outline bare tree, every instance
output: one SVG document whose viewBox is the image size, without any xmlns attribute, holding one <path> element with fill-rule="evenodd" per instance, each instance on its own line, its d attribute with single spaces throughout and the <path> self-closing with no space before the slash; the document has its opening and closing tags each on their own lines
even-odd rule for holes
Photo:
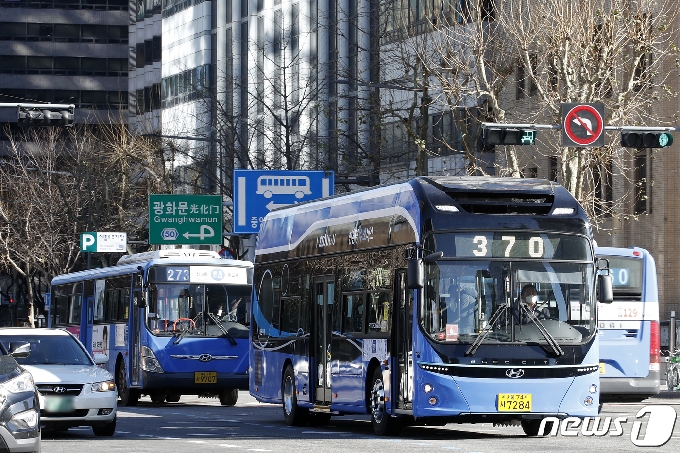
<svg viewBox="0 0 680 453">
<path fill-rule="evenodd" d="M 0 262 L 5 269 L 22 276 L 29 283 L 27 299 L 29 319 L 32 323 L 33 302 L 39 299 L 34 290 L 38 287 L 45 288 L 54 276 L 81 268 L 85 265 L 80 249 L 80 233 L 88 231 L 125 231 L 132 237 L 145 237 L 147 233 L 148 193 L 156 192 L 162 182 L 158 175 L 164 166 L 153 156 L 148 154 L 143 142 L 135 144 L 124 125 L 83 126 L 66 129 L 53 128 L 29 129 L 18 136 L 10 135 L 11 155 L 6 157 L 0 170 L 0 178 L 4 195 L 0 205 Z M 98 255 L 101 267 L 109 265 L 109 255 Z"/>
<path fill-rule="evenodd" d="M 674 95 L 667 84 L 673 69 L 668 63 L 676 60 L 673 25 L 676 17 L 675 3 L 668 1 L 645 0 L 633 2 L 626 0 L 604 0 L 565 2 L 560 0 L 532 1 L 470 0 L 459 13 L 457 24 L 440 21 L 433 36 L 436 52 L 417 52 L 441 85 L 446 95 L 459 100 L 476 99 L 488 109 L 487 121 L 496 122 L 560 124 L 561 105 L 566 102 L 581 103 L 602 102 L 606 107 L 606 125 L 655 125 L 667 123 L 672 119 L 659 116 L 653 107 L 659 100 Z M 589 214 L 597 215 L 594 201 L 598 184 L 594 179 L 609 171 L 624 175 L 629 171 L 631 159 L 618 144 L 616 136 L 604 149 L 562 147 L 559 134 L 542 134 L 540 154 L 559 156 L 561 181 L 565 187 L 589 208 Z M 499 173 L 519 176 L 521 172 L 519 150 L 506 147 L 506 170 Z"/>
</svg>

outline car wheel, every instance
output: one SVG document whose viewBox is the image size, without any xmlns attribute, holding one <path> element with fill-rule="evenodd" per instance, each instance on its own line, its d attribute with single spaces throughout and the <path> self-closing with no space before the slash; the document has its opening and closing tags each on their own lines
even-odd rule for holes
<svg viewBox="0 0 680 453">
<path fill-rule="evenodd" d="M 110 437 L 114 435 L 116 428 L 116 416 L 112 421 L 104 425 L 94 426 L 92 428 L 94 435 L 98 437 Z"/>
<path fill-rule="evenodd" d="M 285 370 L 282 384 L 283 406 L 284 420 L 288 426 L 302 426 L 306 425 L 310 414 L 308 409 L 297 406 L 297 397 L 295 389 L 295 381 L 293 368 L 289 365 Z"/>
<path fill-rule="evenodd" d="M 220 392 L 219 397 L 220 403 L 225 406 L 232 406 L 236 405 L 238 398 L 238 389 L 227 389 Z"/>
<path fill-rule="evenodd" d="M 122 406 L 136 406 L 139 398 L 138 390 L 130 389 L 127 384 L 127 374 L 125 364 L 123 360 L 120 360 L 117 367 L 116 374 L 116 383 L 118 390 L 118 395 L 120 400 L 119 405 Z"/>
<path fill-rule="evenodd" d="M 179 394 L 168 394 L 166 397 L 166 402 L 172 403 L 176 403 L 180 401 L 181 395 Z"/>
</svg>

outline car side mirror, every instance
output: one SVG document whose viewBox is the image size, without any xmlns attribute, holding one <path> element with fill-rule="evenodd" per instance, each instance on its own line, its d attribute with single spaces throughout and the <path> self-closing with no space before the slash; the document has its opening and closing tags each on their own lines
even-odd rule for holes
<svg viewBox="0 0 680 453">
<path fill-rule="evenodd" d="M 10 342 L 9 347 L 9 355 L 10 355 L 16 358 L 24 358 L 29 356 L 31 351 L 31 347 L 29 343 L 25 342 Z"/>
</svg>

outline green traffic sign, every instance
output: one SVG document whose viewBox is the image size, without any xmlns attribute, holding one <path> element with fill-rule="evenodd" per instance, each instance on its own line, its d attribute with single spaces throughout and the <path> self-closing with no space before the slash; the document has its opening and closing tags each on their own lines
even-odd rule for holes
<svg viewBox="0 0 680 453">
<path fill-rule="evenodd" d="M 149 244 L 166 245 L 164 244 L 185 245 L 221 244 L 223 223 L 222 210 L 222 198 L 218 195 L 149 194 Z"/>
</svg>

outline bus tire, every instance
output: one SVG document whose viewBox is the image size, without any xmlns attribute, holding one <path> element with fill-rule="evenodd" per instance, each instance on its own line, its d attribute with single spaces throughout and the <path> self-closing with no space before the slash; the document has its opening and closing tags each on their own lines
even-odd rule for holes
<svg viewBox="0 0 680 453">
<path fill-rule="evenodd" d="M 282 404 L 285 423 L 289 426 L 305 426 L 309 418 L 309 410 L 306 408 L 302 408 L 297 405 L 297 398 L 294 372 L 292 366 L 288 365 L 284 372 L 282 383 Z"/>
<path fill-rule="evenodd" d="M 180 401 L 181 395 L 179 394 L 171 394 L 173 393 L 166 395 L 166 401 L 170 403 L 176 403 Z"/>
<path fill-rule="evenodd" d="M 373 428 L 376 435 L 382 436 L 394 434 L 397 428 L 397 419 L 386 413 L 385 402 L 385 388 L 381 369 L 378 365 L 373 371 L 373 375 L 369 389 L 369 396 L 368 407 L 371 418 Z"/>
<path fill-rule="evenodd" d="M 533 419 L 531 420 L 522 420 L 521 423 L 523 430 L 527 436 L 538 436 L 540 427 L 542 420 L 540 419 Z M 552 428 L 552 422 L 547 422 L 542 436 L 547 436 L 550 432 Z"/>
<path fill-rule="evenodd" d="M 151 401 L 156 404 L 163 404 L 166 400 L 166 395 L 163 393 L 152 393 L 150 396 Z"/>
<path fill-rule="evenodd" d="M 118 390 L 118 394 L 120 401 L 117 403 L 121 406 L 136 406 L 139 398 L 139 392 L 134 389 L 130 389 L 127 384 L 127 374 L 124 360 L 120 359 L 116 368 L 116 383 Z"/>
<path fill-rule="evenodd" d="M 226 406 L 235 406 L 237 402 L 238 398 L 238 389 L 228 389 L 220 391 L 219 398 L 221 405 Z"/>
</svg>

